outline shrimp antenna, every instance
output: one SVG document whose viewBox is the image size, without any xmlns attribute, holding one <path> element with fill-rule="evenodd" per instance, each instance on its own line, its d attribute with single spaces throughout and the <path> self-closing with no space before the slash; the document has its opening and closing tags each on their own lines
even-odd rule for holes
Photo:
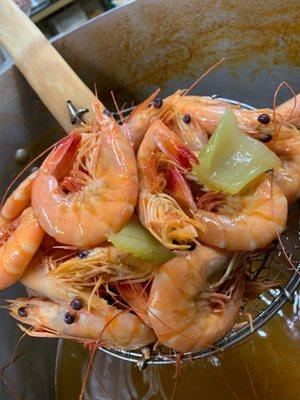
<svg viewBox="0 0 300 400">
<path fill-rule="evenodd" d="M 95 97 L 99 100 L 98 92 L 96 82 L 94 82 L 94 87 Z"/>
<path fill-rule="evenodd" d="M 288 263 L 297 274 L 300 275 L 300 272 L 291 260 L 287 253 L 281 237 L 279 233 L 277 231 L 277 234 L 278 240 L 284 256 L 286 259 Z"/>
<path fill-rule="evenodd" d="M 11 384 L 13 376 L 12 372 L 12 367 L 15 361 L 25 353 L 25 351 L 23 351 L 18 354 L 17 355 L 17 351 L 21 342 L 24 338 L 26 335 L 26 333 L 23 333 L 18 340 L 16 344 L 11 358 L 9 362 L 6 366 L 1 369 L 1 376 L 3 371 L 6 367 L 9 367 L 8 378 L 8 386 L 11 390 L 12 386 L 12 384 Z"/>
<path fill-rule="evenodd" d="M 187 95 L 195 86 L 197 86 L 200 81 L 205 77 L 213 70 L 219 66 L 220 64 L 224 62 L 226 58 L 224 57 L 214 64 L 199 77 L 192 85 L 181 94 L 183 96 Z"/>
<path fill-rule="evenodd" d="M 132 145 L 133 145 L 133 141 L 131 133 L 129 128 L 125 121 L 123 111 L 119 109 L 115 96 L 113 92 L 113 91 L 110 92 L 119 117 L 121 121 L 123 126 L 124 126 L 126 134 L 131 144 Z"/>
<path fill-rule="evenodd" d="M 126 310 L 122 310 L 117 314 L 109 320 L 103 328 L 98 338 L 95 342 L 92 349 L 90 359 L 87 366 L 84 376 L 82 385 L 79 397 L 79 400 L 83 400 L 83 396 L 86 389 L 88 378 L 89 375 L 92 367 L 94 358 L 97 350 L 98 348 L 101 344 L 101 340 L 105 330 L 109 325 L 111 323 L 121 314 L 130 310 L 128 309 Z"/>
<path fill-rule="evenodd" d="M 213 65 L 200 76 L 188 89 L 182 91 L 182 92 L 177 100 L 173 103 L 173 107 L 174 107 L 176 103 L 180 100 L 180 98 L 186 95 L 196 86 L 197 86 L 200 81 L 207 76 L 210 72 L 216 68 L 222 63 L 224 62 L 226 58 L 224 57 L 221 59 Z M 175 112 L 175 108 L 167 118 L 166 118 L 165 122 L 167 123 L 172 117 Z"/>
<path fill-rule="evenodd" d="M 275 136 L 274 145 L 276 149 L 276 140 L 281 128 L 282 124 L 282 118 L 280 121 L 278 125 L 277 126 L 276 113 L 276 102 L 279 91 L 284 87 L 286 87 L 293 94 L 294 100 L 294 106 L 287 119 L 288 120 L 293 113 L 296 107 L 297 101 L 296 94 L 292 87 L 286 82 L 284 81 L 279 84 L 274 94 L 273 101 L 273 112 Z M 296 268 L 294 264 L 291 260 L 287 253 L 285 248 L 281 237 L 279 233 L 277 231 L 277 235 L 280 246 L 285 257 L 288 263 L 297 274 L 300 275 L 300 271 Z M 272 181 L 274 180 L 273 171 L 272 173 Z M 273 188 L 273 183 L 271 186 L 271 192 Z M 271 195 L 272 197 L 272 192 Z M 273 212 L 274 214 L 274 209 Z"/>
<path fill-rule="evenodd" d="M 238 396 L 237 395 L 230 384 L 228 380 L 225 376 L 221 370 L 216 364 L 213 358 L 211 356 L 210 359 L 212 363 L 216 368 L 218 373 L 221 377 L 224 382 L 231 393 L 235 400 L 239 400 Z"/>
<path fill-rule="evenodd" d="M 124 123 L 124 117 L 122 111 L 120 110 L 118 105 L 114 94 L 113 91 L 110 91 L 111 96 L 115 107 L 119 117 L 122 123 Z"/>
<path fill-rule="evenodd" d="M 297 103 L 297 97 L 295 92 L 293 89 L 287 82 L 283 81 L 278 86 L 274 94 L 273 101 L 273 110 L 274 120 L 275 118 L 276 102 L 279 91 L 284 87 L 286 87 L 292 94 L 294 98 L 294 106 L 292 110 L 289 115 L 288 114 L 287 120 L 290 118 L 294 111 L 296 107 Z"/>
<path fill-rule="evenodd" d="M 252 389 L 255 397 L 255 400 L 258 400 L 258 398 L 255 388 L 253 381 L 253 380 L 250 373 L 249 368 L 245 360 L 246 359 L 243 359 L 244 363 L 250 383 Z"/>
<path fill-rule="evenodd" d="M 283 87 L 285 87 L 289 89 L 292 94 L 294 98 L 294 105 L 292 110 L 287 118 L 287 120 L 290 118 L 294 111 L 296 107 L 297 101 L 296 94 L 295 92 L 290 85 L 286 82 L 281 82 L 278 86 L 274 94 L 272 107 L 273 109 L 274 129 L 275 132 L 274 137 L 274 147 L 276 150 L 276 141 L 282 125 L 282 119 L 281 117 L 279 124 L 277 125 L 276 105 L 276 102 L 278 94 Z"/>
</svg>

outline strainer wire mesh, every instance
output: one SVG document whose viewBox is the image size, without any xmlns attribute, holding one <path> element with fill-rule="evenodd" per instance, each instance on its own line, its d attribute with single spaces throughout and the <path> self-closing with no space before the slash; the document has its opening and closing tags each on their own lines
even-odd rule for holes
<svg viewBox="0 0 300 400">
<path fill-rule="evenodd" d="M 212 347 L 204 350 L 191 353 L 184 353 L 181 357 L 181 361 L 186 361 L 206 358 L 234 347 L 260 328 L 281 310 L 287 301 L 293 301 L 293 295 L 300 284 L 300 272 L 299 251 L 299 226 L 294 229 L 289 226 L 299 220 L 299 202 L 289 211 L 289 220 L 288 227 L 282 236 L 282 240 L 289 247 L 288 254 L 289 257 L 297 255 L 298 259 L 293 261 L 295 266 L 293 270 L 283 254 L 279 244 L 271 250 L 258 256 L 256 260 L 257 267 L 252 272 L 257 274 L 256 278 L 260 279 L 265 278 L 270 282 L 276 280 L 280 277 L 285 276 L 286 284 L 277 289 L 271 289 L 254 300 L 247 303 L 244 308 L 244 314 L 251 314 L 253 318 L 251 322 L 246 322 L 238 329 L 233 328 L 227 335 Z M 149 365 L 163 365 L 176 363 L 178 357 L 178 353 L 174 351 L 165 352 L 163 351 L 157 351 L 147 359 L 142 351 L 134 351 L 114 350 L 100 347 L 99 349 L 104 352 L 120 359 L 138 364 L 141 369 Z M 217 97 L 221 100 L 224 100 L 232 104 L 239 105 L 246 109 L 255 109 L 254 107 L 233 100 Z M 130 112 L 131 109 L 126 109 L 125 112 Z M 271 270 L 273 275 L 270 276 Z"/>
</svg>

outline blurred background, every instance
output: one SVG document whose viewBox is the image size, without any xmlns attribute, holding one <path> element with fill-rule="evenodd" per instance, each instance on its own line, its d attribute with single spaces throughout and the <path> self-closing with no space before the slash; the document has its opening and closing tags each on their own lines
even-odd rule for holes
<svg viewBox="0 0 300 400">
<path fill-rule="evenodd" d="M 19 0 L 19 2 L 24 8 L 30 16 L 31 20 L 35 23 L 48 39 L 54 40 L 59 36 L 64 34 L 78 27 L 90 19 L 95 17 L 113 8 L 129 3 L 134 0 Z M 0 72 L 11 64 L 11 59 L 6 51 L 0 45 Z"/>
</svg>

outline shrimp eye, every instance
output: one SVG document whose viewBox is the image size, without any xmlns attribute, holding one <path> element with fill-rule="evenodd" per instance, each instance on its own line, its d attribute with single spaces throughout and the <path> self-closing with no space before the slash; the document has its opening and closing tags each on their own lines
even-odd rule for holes
<svg viewBox="0 0 300 400">
<path fill-rule="evenodd" d="M 195 250 L 196 246 L 196 243 L 191 241 L 186 244 L 189 245 L 189 249 L 187 250 L 191 251 Z"/>
<path fill-rule="evenodd" d="M 88 250 L 84 250 L 82 251 L 81 251 L 77 254 L 78 258 L 82 259 L 86 258 L 89 254 L 89 251 Z"/>
<path fill-rule="evenodd" d="M 104 109 L 103 114 L 109 117 L 111 116 L 111 111 L 107 109 Z"/>
<path fill-rule="evenodd" d="M 26 307 L 20 307 L 18 310 L 18 315 L 21 317 L 27 317 L 28 315 L 28 313 Z"/>
<path fill-rule="evenodd" d="M 73 309 L 78 311 L 79 310 L 83 308 L 83 304 L 81 299 L 77 297 L 73 299 L 70 304 L 71 308 L 73 308 Z"/>
<path fill-rule="evenodd" d="M 67 312 L 64 317 L 64 320 L 66 324 L 70 325 L 74 323 L 75 319 L 75 318 L 71 313 Z"/>
<path fill-rule="evenodd" d="M 258 119 L 258 123 L 259 122 L 262 124 L 269 124 L 270 120 L 270 116 L 266 114 L 260 114 L 257 119 Z"/>
<path fill-rule="evenodd" d="M 191 118 L 190 114 L 185 114 L 183 117 L 183 122 L 187 124 L 189 124 L 191 122 Z"/>
<path fill-rule="evenodd" d="M 272 135 L 268 134 L 264 134 L 260 140 L 264 143 L 270 142 L 272 139 Z"/>
<path fill-rule="evenodd" d="M 154 100 L 153 105 L 154 107 L 158 109 L 162 107 L 163 103 L 163 99 L 160 97 L 158 97 Z"/>
</svg>

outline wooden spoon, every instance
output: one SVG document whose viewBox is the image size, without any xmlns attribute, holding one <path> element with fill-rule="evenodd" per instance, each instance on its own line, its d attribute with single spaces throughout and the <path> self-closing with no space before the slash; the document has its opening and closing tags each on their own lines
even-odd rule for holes
<svg viewBox="0 0 300 400">
<path fill-rule="evenodd" d="M 66 132 L 70 132 L 74 127 L 71 123 L 67 105 L 67 101 L 71 100 L 75 107 L 81 107 L 91 110 L 92 102 L 97 99 L 92 92 L 81 80 L 40 31 L 32 22 L 18 7 L 12 0 L 0 0 L 0 41 L 10 54 L 18 67 L 33 89 Z M 87 112 L 84 118 L 87 123 L 92 119 L 91 112 Z"/>
</svg>

